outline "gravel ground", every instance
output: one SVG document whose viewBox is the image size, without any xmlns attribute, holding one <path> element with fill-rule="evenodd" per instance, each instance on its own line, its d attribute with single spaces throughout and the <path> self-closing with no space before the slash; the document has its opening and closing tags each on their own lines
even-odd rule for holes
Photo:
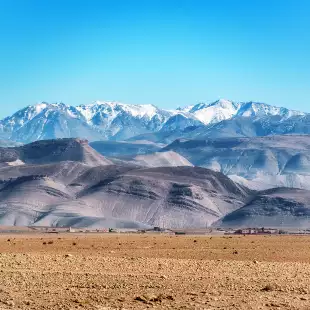
<svg viewBox="0 0 310 310">
<path fill-rule="evenodd" d="M 178 236 L 148 235 L 83 235 L 67 234 L 49 235 L 14 234 L 0 236 L 0 309 L 96 309 L 100 310 L 121 309 L 310 309 L 310 238 L 305 236 L 223 236 Z"/>
</svg>

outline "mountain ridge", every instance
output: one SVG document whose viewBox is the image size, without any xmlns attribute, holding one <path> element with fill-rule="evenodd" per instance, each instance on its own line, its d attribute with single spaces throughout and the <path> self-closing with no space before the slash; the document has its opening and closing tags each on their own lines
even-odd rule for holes
<svg viewBox="0 0 310 310">
<path fill-rule="evenodd" d="M 281 121 L 286 121 L 292 118 L 305 117 L 307 113 L 255 102 L 237 102 L 221 99 L 211 103 L 199 103 L 192 106 L 170 110 L 161 109 L 153 105 L 133 105 L 117 102 L 96 101 L 88 105 L 70 106 L 63 103 L 50 103 L 42 102 L 35 105 L 26 107 L 0 121 L 0 139 L 9 140 L 23 143 L 27 143 L 39 140 L 63 138 L 74 138 L 78 137 L 87 139 L 91 141 L 104 140 L 120 141 L 144 134 L 160 132 L 172 132 L 184 130 L 192 126 L 205 128 L 240 117 L 259 119 L 266 117 L 279 117 Z"/>
</svg>

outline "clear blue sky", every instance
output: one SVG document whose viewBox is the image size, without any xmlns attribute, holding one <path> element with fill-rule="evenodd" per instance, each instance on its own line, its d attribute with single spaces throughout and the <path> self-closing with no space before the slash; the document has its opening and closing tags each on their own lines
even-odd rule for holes
<svg viewBox="0 0 310 310">
<path fill-rule="evenodd" d="M 150 103 L 166 108 L 170 108 L 223 98 L 240 101 L 255 100 L 302 110 L 310 111 L 310 0 L 133 0 L 0 0 L 0 118 L 23 107 L 41 101 L 55 102 L 60 101 L 73 105 L 86 104 L 96 100 L 115 100 L 136 104 Z"/>
</svg>

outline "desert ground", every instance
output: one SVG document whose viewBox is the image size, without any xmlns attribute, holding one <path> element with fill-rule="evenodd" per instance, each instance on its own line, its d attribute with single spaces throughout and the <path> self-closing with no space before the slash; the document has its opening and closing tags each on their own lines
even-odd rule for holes
<svg viewBox="0 0 310 310">
<path fill-rule="evenodd" d="M 187 236 L 140 234 L 36 234 L 24 232 L 12 234 L 0 233 L 0 309 L 96 309 L 100 310 L 121 309 L 310 309 L 310 236 Z"/>
</svg>

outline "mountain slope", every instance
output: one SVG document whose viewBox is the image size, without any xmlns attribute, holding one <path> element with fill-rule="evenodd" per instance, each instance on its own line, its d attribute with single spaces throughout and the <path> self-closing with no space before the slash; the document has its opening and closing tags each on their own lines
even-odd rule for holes
<svg viewBox="0 0 310 310">
<path fill-rule="evenodd" d="M 195 132 L 191 133 L 191 137 L 195 137 L 196 139 L 200 139 L 212 137 L 249 137 L 273 135 L 294 134 L 310 134 L 310 113 L 305 115 L 295 115 L 285 118 L 278 115 L 259 117 L 238 117 L 218 123 L 212 126 L 201 128 Z"/>
<path fill-rule="evenodd" d="M 292 135 L 273 136 L 249 138 L 225 138 L 201 140 L 177 140 L 161 150 L 164 152 L 169 151 L 173 151 L 178 153 L 195 165 L 219 171 L 229 176 L 234 180 L 247 186 L 256 189 L 268 188 L 277 186 L 298 187 L 310 190 L 310 135 L 297 136 Z"/>
<path fill-rule="evenodd" d="M 86 119 L 89 125 L 94 126 L 101 129 L 104 134 L 104 139 L 121 140 L 129 138 L 132 136 L 147 132 L 151 132 L 159 130 L 164 122 L 173 114 L 171 113 L 160 109 L 152 105 L 130 105 L 117 102 L 102 102 L 98 101 L 90 105 L 83 105 L 76 108 Z"/>
<path fill-rule="evenodd" d="M 104 156 L 113 157 L 133 156 L 140 155 L 150 153 L 158 151 L 162 148 L 161 146 L 153 143 L 145 143 L 142 141 L 139 143 L 124 142 L 120 141 L 121 142 L 111 141 L 96 141 L 91 143 L 90 142 L 90 146 L 96 150 L 99 153 Z"/>
<path fill-rule="evenodd" d="M 131 170 L 123 175 L 102 181 L 83 192 L 79 199 L 97 210 L 102 210 L 109 217 L 111 216 L 133 220 L 154 226 L 171 227 L 205 227 L 219 218 L 224 214 L 236 209 L 242 205 L 248 195 L 248 191 L 244 188 L 237 185 L 229 179 L 220 174 L 202 168 L 184 167 L 176 167 L 168 168 L 161 168 L 141 169 Z"/>
<path fill-rule="evenodd" d="M 308 228 L 310 223 L 309 219 L 310 213 L 310 191 L 308 191 L 297 189 L 279 188 L 266 191 L 260 193 L 243 207 L 225 216 L 222 220 L 215 224 L 224 227 L 263 227 L 286 228 Z"/>
<path fill-rule="evenodd" d="M 60 139 L 56 140 L 43 140 L 31 143 L 23 146 L 11 148 L 0 148 L 0 163 L 14 162 L 18 160 L 28 164 L 45 164 L 70 160 L 80 162 L 90 166 L 110 165 L 111 162 L 98 153 L 92 148 L 88 144 L 87 140 L 73 139 Z"/>
<path fill-rule="evenodd" d="M 57 176 L 53 178 L 32 175 L 4 181 L 0 189 L 0 224 L 5 225 L 18 225 L 79 226 L 102 227 L 104 223 L 117 227 L 144 227 L 148 225 L 153 226 L 178 227 L 205 227 L 220 218 L 225 214 L 242 206 L 248 193 L 246 189 L 235 184 L 229 179 L 218 174 L 205 169 L 188 167 L 152 169 L 146 170 L 131 170 L 108 176 L 105 172 L 108 167 L 101 170 L 106 176 L 96 183 L 85 181 L 86 171 L 71 183 L 66 185 L 65 179 L 73 179 L 66 176 Z M 42 173 L 46 172 L 44 166 L 37 166 L 37 170 L 42 167 Z M 32 193 L 25 199 L 26 192 Z"/>
<path fill-rule="evenodd" d="M 177 139 L 194 139 L 199 140 L 216 138 L 237 137 L 253 137 L 279 135 L 306 135 L 310 134 L 310 114 L 298 115 L 285 118 L 278 115 L 260 117 L 237 117 L 206 126 L 190 126 L 182 130 L 178 130 L 163 132 L 159 131 L 154 133 L 149 133 L 130 138 L 131 141 L 147 140 L 156 143 L 164 143 L 168 144 Z"/>
<path fill-rule="evenodd" d="M 223 99 L 221 99 L 216 101 L 209 104 L 204 103 L 200 103 L 191 107 L 183 109 L 178 110 L 183 111 L 193 115 L 199 120 L 206 125 L 217 123 L 226 120 L 241 116 L 246 117 L 257 117 L 272 116 L 277 115 L 285 119 L 294 116 L 301 116 L 307 114 L 305 113 L 280 107 L 277 107 L 257 102 L 235 102 Z"/>
<path fill-rule="evenodd" d="M 210 104 L 201 103 L 196 105 L 191 108 L 188 112 L 192 114 L 199 120 L 203 123 L 206 124 L 216 123 L 226 119 L 230 119 L 237 114 L 240 107 L 240 103 L 235 103 L 230 101 L 221 99 L 217 101 Z"/>
<path fill-rule="evenodd" d="M 150 154 L 138 155 L 130 159 L 127 159 L 128 162 L 133 164 L 140 165 L 144 167 L 168 167 L 189 166 L 193 166 L 189 161 L 179 154 L 175 152 L 171 151 L 166 151 L 168 152 L 157 152 Z M 122 160 L 126 161 L 126 158 Z"/>
<path fill-rule="evenodd" d="M 75 107 L 67 106 L 63 103 L 55 104 L 41 103 L 34 106 L 30 106 L 17 112 L 13 115 L 4 119 L 0 123 L 0 131 L 3 138 L 19 142 L 27 143 L 39 140 L 61 138 L 72 138 L 81 137 L 85 139 L 101 139 L 101 133 L 96 129 L 89 126 L 82 115 Z"/>
</svg>

